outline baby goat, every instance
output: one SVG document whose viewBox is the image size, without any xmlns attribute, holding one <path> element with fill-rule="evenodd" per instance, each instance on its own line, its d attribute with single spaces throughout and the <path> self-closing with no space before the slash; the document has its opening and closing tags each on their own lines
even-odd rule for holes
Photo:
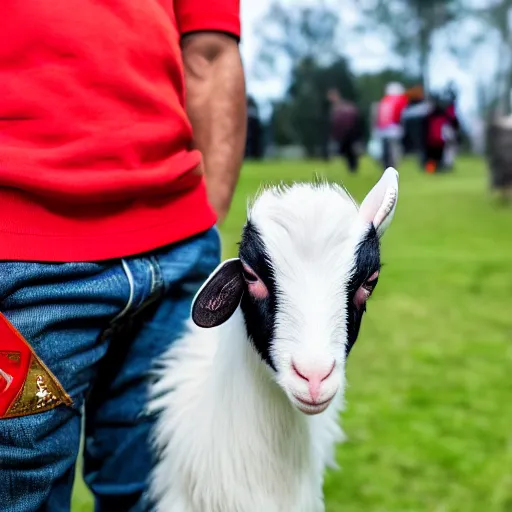
<svg viewBox="0 0 512 512">
<path fill-rule="evenodd" d="M 161 412 L 155 431 L 155 442 L 160 458 L 151 479 L 151 493 L 159 512 L 320 512 L 324 510 L 322 486 L 325 466 L 334 461 L 334 444 L 343 436 L 337 420 L 343 401 L 346 359 L 357 338 L 366 303 L 377 284 L 380 268 L 379 240 L 393 217 L 398 194 L 398 173 L 389 167 L 358 209 L 344 188 L 330 184 L 302 184 L 265 190 L 255 201 L 243 231 L 238 258 L 227 260 L 218 267 L 197 294 L 192 307 L 192 318 L 183 337 L 169 350 L 153 389 L 150 410 Z"/>
</svg>

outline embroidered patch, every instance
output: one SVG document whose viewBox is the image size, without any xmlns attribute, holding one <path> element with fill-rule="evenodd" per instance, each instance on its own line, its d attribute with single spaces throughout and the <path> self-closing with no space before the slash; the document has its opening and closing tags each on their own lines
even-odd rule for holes
<svg viewBox="0 0 512 512">
<path fill-rule="evenodd" d="M 62 387 L 57 379 L 38 357 L 29 344 L 4 316 L 0 313 L 0 419 L 28 415 L 46 411 L 63 404 L 68 406 L 72 404 L 72 400 Z"/>
</svg>

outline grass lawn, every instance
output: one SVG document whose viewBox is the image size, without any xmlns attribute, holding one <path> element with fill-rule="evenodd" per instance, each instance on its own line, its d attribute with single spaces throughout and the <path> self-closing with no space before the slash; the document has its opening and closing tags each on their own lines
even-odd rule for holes
<svg viewBox="0 0 512 512">
<path fill-rule="evenodd" d="M 325 487 L 328 512 L 512 512 L 512 209 L 496 205 L 489 196 L 484 164 L 480 160 L 461 158 L 455 173 L 444 175 L 427 175 L 417 172 L 414 162 L 407 162 L 402 166 L 398 207 L 393 223 L 383 240 L 383 270 L 377 291 L 370 301 L 359 339 L 349 360 L 348 373 L 347 409 L 342 419 L 349 440 L 337 449 L 341 471 L 328 473 Z M 349 176 L 340 161 L 328 163 L 316 162 L 247 164 L 244 168 L 231 213 L 223 228 L 225 257 L 233 255 L 245 215 L 246 197 L 254 194 L 261 182 L 307 180 L 316 172 L 344 182 L 359 202 L 378 178 L 378 169 L 368 160 L 359 175 Z M 91 505 L 80 481 L 75 494 L 73 512 L 91 511 Z"/>
</svg>

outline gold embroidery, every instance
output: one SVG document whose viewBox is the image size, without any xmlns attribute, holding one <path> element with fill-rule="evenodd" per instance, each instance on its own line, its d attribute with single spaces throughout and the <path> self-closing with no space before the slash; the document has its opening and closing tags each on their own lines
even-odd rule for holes
<svg viewBox="0 0 512 512">
<path fill-rule="evenodd" d="M 46 411 L 54 408 L 62 404 L 71 405 L 72 401 L 60 384 L 47 367 L 33 354 L 31 360 L 30 367 L 22 389 L 14 402 L 4 416 L 6 418 L 10 417 L 23 416 Z"/>
<path fill-rule="evenodd" d="M 57 400 L 54 394 L 50 391 L 49 391 L 47 386 L 42 375 L 38 375 L 36 380 L 36 384 L 38 388 L 38 392 L 36 394 L 37 399 L 37 403 L 36 408 L 39 409 L 51 404 Z"/>
</svg>

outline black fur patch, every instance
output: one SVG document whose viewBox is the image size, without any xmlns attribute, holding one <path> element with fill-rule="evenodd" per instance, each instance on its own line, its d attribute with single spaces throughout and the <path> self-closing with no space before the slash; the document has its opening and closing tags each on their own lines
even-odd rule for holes
<svg viewBox="0 0 512 512">
<path fill-rule="evenodd" d="M 266 363 L 275 370 L 275 367 L 270 355 L 270 347 L 274 337 L 275 315 L 277 300 L 274 272 L 261 236 L 255 226 L 249 220 L 244 229 L 240 245 L 239 253 L 240 259 L 252 268 L 267 287 L 269 294 L 267 298 L 258 300 L 254 298 L 248 293 L 244 293 L 241 302 L 241 307 L 244 314 L 247 330 L 257 351 Z"/>
<path fill-rule="evenodd" d="M 380 269 L 380 242 L 375 228 L 372 225 L 366 236 L 361 242 L 357 250 L 355 268 L 349 284 L 348 291 L 347 328 L 347 334 L 346 355 L 348 356 L 357 339 L 359 332 L 363 315 L 366 310 L 366 306 L 358 310 L 354 304 L 354 295 L 361 285 L 375 272 Z"/>
</svg>

